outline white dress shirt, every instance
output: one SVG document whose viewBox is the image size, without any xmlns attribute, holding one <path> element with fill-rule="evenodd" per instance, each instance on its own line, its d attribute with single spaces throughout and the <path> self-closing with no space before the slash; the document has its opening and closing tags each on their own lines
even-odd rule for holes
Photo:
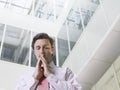
<svg viewBox="0 0 120 90">
<path fill-rule="evenodd" d="M 55 66 L 53 62 L 52 62 L 49 64 L 50 68 L 51 72 L 53 73 L 46 78 L 49 84 L 49 90 L 81 90 L 81 86 L 80 85 L 76 80 L 75 76 L 69 68 L 63 68 Z M 32 72 L 30 72 L 22 76 L 19 82 L 18 83 L 17 88 L 16 86 L 16 90 L 37 90 L 35 89 L 37 86 L 39 81 L 34 79 L 33 76 L 34 71 Z"/>
</svg>

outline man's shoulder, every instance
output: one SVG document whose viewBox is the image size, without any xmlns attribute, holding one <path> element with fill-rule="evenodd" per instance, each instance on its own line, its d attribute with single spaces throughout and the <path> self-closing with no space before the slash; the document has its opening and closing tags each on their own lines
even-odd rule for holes
<svg viewBox="0 0 120 90">
<path fill-rule="evenodd" d="M 66 73 L 72 73 L 71 69 L 67 67 L 59 67 L 59 66 L 55 68 L 56 73 L 57 72 Z"/>
<path fill-rule="evenodd" d="M 72 70 L 68 67 L 59 67 L 57 68 L 63 70 L 67 71 L 71 71 Z"/>
</svg>

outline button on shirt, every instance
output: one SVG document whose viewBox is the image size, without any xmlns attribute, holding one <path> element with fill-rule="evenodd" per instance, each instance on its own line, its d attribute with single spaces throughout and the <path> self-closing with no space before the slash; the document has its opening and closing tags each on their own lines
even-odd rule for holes
<svg viewBox="0 0 120 90">
<path fill-rule="evenodd" d="M 49 65 L 50 67 L 50 71 L 51 69 L 52 74 L 51 74 L 46 78 L 47 82 L 48 80 L 49 90 L 81 90 L 81 86 L 80 85 L 76 80 L 75 76 L 69 68 L 64 68 L 55 66 L 53 62 L 52 61 Z M 37 86 L 39 82 L 39 81 L 34 79 L 33 75 L 34 71 L 32 72 L 30 72 L 26 74 L 21 77 L 19 83 L 18 81 L 18 86 L 17 84 L 16 90 L 36 90 Z"/>
</svg>

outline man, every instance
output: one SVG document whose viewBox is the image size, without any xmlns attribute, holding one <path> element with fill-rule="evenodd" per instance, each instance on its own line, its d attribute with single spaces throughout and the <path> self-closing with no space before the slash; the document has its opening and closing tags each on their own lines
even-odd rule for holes
<svg viewBox="0 0 120 90">
<path fill-rule="evenodd" d="M 33 38 L 32 45 L 33 50 L 35 55 L 37 59 L 37 62 L 36 67 L 34 72 L 31 72 L 23 76 L 20 80 L 20 81 L 17 86 L 16 90 L 81 90 L 81 86 L 79 84 L 76 80 L 74 75 L 70 69 L 66 68 L 56 67 L 53 62 L 52 60 L 52 56 L 54 51 L 54 45 L 53 45 L 54 43 L 52 38 L 50 37 L 45 33 L 40 33 L 38 34 Z"/>
</svg>

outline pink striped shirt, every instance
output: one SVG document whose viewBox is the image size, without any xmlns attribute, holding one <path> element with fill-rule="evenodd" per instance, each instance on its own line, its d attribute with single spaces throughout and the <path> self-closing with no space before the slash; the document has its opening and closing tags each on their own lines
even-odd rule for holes
<svg viewBox="0 0 120 90">
<path fill-rule="evenodd" d="M 49 84 L 48 83 L 49 87 L 49 90 L 81 90 L 81 86 L 80 85 L 76 80 L 75 76 L 69 68 L 63 68 L 55 66 L 53 62 L 52 61 L 49 65 L 50 67 L 51 72 L 52 70 L 52 74 L 47 77 L 46 80 L 47 80 Z M 36 88 L 39 82 L 38 80 L 34 80 L 33 75 L 34 72 L 30 72 L 26 74 L 21 77 L 20 81 L 19 81 L 17 86 L 16 89 L 17 90 L 37 90 L 34 88 Z"/>
</svg>

